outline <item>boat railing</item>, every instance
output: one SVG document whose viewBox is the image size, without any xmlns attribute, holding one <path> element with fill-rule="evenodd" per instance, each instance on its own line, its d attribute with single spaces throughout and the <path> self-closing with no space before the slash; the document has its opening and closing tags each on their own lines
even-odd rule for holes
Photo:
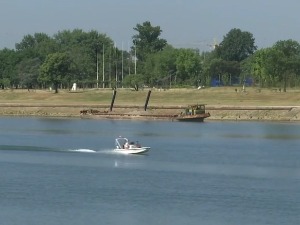
<svg viewBox="0 0 300 225">
<path fill-rule="evenodd" d="M 115 143 L 117 148 L 122 149 L 122 147 L 118 139 L 116 139 Z"/>
</svg>

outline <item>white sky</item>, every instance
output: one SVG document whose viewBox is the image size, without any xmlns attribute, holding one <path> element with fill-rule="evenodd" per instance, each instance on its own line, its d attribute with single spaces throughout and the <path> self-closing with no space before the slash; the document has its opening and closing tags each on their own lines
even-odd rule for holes
<svg viewBox="0 0 300 225">
<path fill-rule="evenodd" d="M 252 33 L 259 48 L 272 46 L 276 41 L 291 39 L 300 42 L 300 0 L 183 0 L 0 0 L 0 49 L 6 47 L 12 49 L 25 35 L 43 32 L 51 36 L 61 30 L 79 28 L 85 31 L 96 30 L 100 33 L 104 33 L 115 41 L 120 49 L 122 41 L 126 47 L 136 33 L 133 29 L 137 24 L 141 24 L 146 21 L 150 21 L 153 26 L 160 26 L 163 32 L 161 37 L 166 39 L 169 43 L 176 47 L 187 47 L 198 48 L 202 50 L 209 50 L 209 45 L 213 43 L 215 38 L 219 43 L 232 28 L 238 28 Z"/>
</svg>

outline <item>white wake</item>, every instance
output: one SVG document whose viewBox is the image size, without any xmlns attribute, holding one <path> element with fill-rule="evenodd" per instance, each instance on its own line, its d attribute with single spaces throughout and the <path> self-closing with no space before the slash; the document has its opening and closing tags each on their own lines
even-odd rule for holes
<svg viewBox="0 0 300 225">
<path fill-rule="evenodd" d="M 67 151 L 75 152 L 88 153 L 97 153 L 97 151 L 89 149 L 72 149 Z"/>
</svg>

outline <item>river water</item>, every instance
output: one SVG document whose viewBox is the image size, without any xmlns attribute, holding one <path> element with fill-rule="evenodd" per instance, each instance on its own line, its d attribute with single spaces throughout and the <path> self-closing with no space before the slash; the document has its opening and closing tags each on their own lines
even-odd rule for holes
<svg viewBox="0 0 300 225">
<path fill-rule="evenodd" d="M 278 225 L 300 225 L 300 124 L 284 123 L 236 122 L 215 122 L 193 123 L 162 121 L 100 120 L 2 117 L 0 121 L 0 224 L 11 225 L 51 225 L 64 224 L 81 225 L 88 224 L 157 225 L 203 225 L 263 225 L 267 224 Z M 146 155 L 122 155 L 113 153 L 114 138 L 122 135 L 152 148 Z"/>
</svg>

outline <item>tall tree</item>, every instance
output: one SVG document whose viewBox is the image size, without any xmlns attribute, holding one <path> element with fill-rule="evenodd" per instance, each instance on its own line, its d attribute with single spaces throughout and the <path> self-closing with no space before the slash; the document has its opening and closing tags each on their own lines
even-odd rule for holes
<svg viewBox="0 0 300 225">
<path fill-rule="evenodd" d="M 271 48 L 265 48 L 257 50 L 251 57 L 250 57 L 243 61 L 243 62 L 241 66 L 242 70 L 245 74 L 245 76 L 247 75 L 251 75 L 255 82 L 255 83 L 259 85 L 259 87 L 272 86 L 275 80 L 275 77 L 273 77 L 274 74 L 269 73 L 268 69 L 269 67 L 268 62 L 269 64 L 269 55 L 271 54 L 272 50 Z"/>
<path fill-rule="evenodd" d="M 217 81 L 218 81 L 219 85 L 223 84 L 224 85 L 232 85 L 232 83 L 237 83 L 239 78 L 238 76 L 240 73 L 240 64 L 236 61 L 229 61 L 223 60 L 219 58 L 216 58 L 211 60 L 209 68 L 209 72 L 211 77 L 212 78 Z"/>
<path fill-rule="evenodd" d="M 298 76 L 300 60 L 300 44 L 296 41 L 289 39 L 291 40 L 280 41 L 276 42 L 274 46 L 273 47 L 278 54 L 276 55 L 280 56 L 276 58 L 274 62 L 274 67 L 276 64 L 280 66 L 277 71 L 279 79 L 283 84 L 283 91 L 286 92 L 287 82 L 290 76 L 296 72 Z"/>
<path fill-rule="evenodd" d="M 168 84 L 170 83 L 170 79 L 172 79 L 172 77 L 175 82 L 176 74 L 176 65 L 177 49 L 174 49 L 172 46 L 168 45 L 163 50 L 155 54 L 152 54 L 147 57 L 144 68 L 145 77 L 145 83 L 152 86 L 163 83 L 164 80 L 168 80 Z"/>
<path fill-rule="evenodd" d="M 136 51 L 136 55 L 138 59 L 139 60 L 143 62 L 144 62 L 147 56 L 148 55 L 162 50 L 166 46 L 167 42 L 165 39 L 159 38 L 162 32 L 162 31 L 159 26 L 152 26 L 150 22 L 148 21 L 147 21 L 142 24 L 137 24 L 135 28 L 133 28 L 134 30 L 138 32 L 138 34 L 134 35 L 133 38 L 133 44 L 132 51 Z"/>
<path fill-rule="evenodd" d="M 59 32 L 54 36 L 56 41 L 60 47 L 60 52 L 67 52 L 72 62 L 72 78 L 73 82 L 95 85 L 96 81 L 97 65 L 98 62 L 99 70 L 103 62 L 103 56 L 107 64 L 109 51 L 113 45 L 113 41 L 108 37 L 104 34 L 101 34 L 94 30 L 87 32 L 80 29 L 76 29 L 72 30 L 64 30 Z M 105 73 L 108 74 L 108 67 L 105 67 Z M 101 70 L 101 74 L 98 70 L 98 75 L 103 75 L 103 70 Z"/>
<path fill-rule="evenodd" d="M 253 55 L 249 60 L 249 64 L 246 66 L 251 67 L 250 71 L 254 78 L 259 82 L 261 86 L 267 85 L 268 86 L 275 86 L 280 85 L 285 93 L 287 86 L 288 82 L 297 83 L 297 80 L 299 80 L 300 70 L 300 45 L 297 41 L 291 40 L 277 41 L 272 47 L 258 50 Z"/>
<path fill-rule="evenodd" d="M 31 59 L 29 58 L 27 59 L 28 58 L 24 59 L 18 64 L 18 72 L 20 84 L 22 86 L 26 86 L 28 90 L 35 87 L 38 82 L 37 80 L 39 73 L 41 62 L 39 58 Z"/>
<path fill-rule="evenodd" d="M 0 87 L 3 89 L 7 87 L 12 86 L 18 87 L 18 79 L 16 71 L 16 66 L 20 60 L 20 57 L 16 51 L 5 48 L 6 49 L 0 50 Z"/>
<path fill-rule="evenodd" d="M 20 43 L 16 43 L 15 46 L 18 53 L 22 55 L 22 57 L 27 58 L 31 58 L 33 59 L 38 57 L 39 59 L 43 61 L 46 57 L 48 54 L 56 52 L 58 49 L 58 47 L 54 40 L 46 34 L 44 33 L 36 33 L 33 35 L 25 35 Z"/>
<path fill-rule="evenodd" d="M 200 79 L 199 77 L 201 68 L 201 59 L 199 54 L 193 49 L 179 49 L 178 52 L 176 60 L 177 78 L 178 82 L 183 82 L 189 80 L 190 80 L 190 84 L 195 85 L 196 85 L 196 83 L 194 83 Z"/>
<path fill-rule="evenodd" d="M 255 40 L 250 32 L 242 31 L 239 29 L 235 28 L 229 31 L 229 32 L 224 38 L 220 45 L 217 45 L 215 49 L 219 57 L 220 57 L 224 60 L 231 61 L 236 61 L 240 62 L 245 59 L 249 56 L 254 53 L 257 48 L 257 46 L 255 46 Z"/>
<path fill-rule="evenodd" d="M 54 53 L 48 55 L 45 61 L 41 66 L 39 80 L 46 83 L 52 83 L 54 87 L 55 91 L 55 93 L 58 93 L 58 87 L 59 83 L 63 80 L 63 78 L 69 74 L 70 70 L 70 61 L 68 55 L 64 53 Z"/>
</svg>

